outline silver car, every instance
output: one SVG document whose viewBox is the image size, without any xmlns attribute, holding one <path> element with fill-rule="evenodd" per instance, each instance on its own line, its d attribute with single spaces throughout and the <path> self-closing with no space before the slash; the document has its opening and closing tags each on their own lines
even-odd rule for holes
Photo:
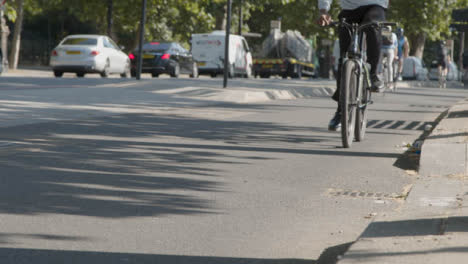
<svg viewBox="0 0 468 264">
<path fill-rule="evenodd" d="M 71 35 L 63 39 L 57 47 L 51 52 L 50 64 L 56 77 L 62 77 L 64 72 L 69 72 L 76 73 L 77 77 L 83 77 L 87 73 L 99 73 L 101 77 L 105 78 L 114 73 L 119 74 L 123 77 L 130 77 L 130 60 L 128 57 L 111 38 L 101 35 Z"/>
<path fill-rule="evenodd" d="M 423 62 L 420 58 L 412 56 L 405 58 L 403 65 L 403 69 L 402 76 L 403 80 L 416 80 L 423 81 L 427 79 L 428 71 L 426 67 L 425 69 Z"/>
</svg>

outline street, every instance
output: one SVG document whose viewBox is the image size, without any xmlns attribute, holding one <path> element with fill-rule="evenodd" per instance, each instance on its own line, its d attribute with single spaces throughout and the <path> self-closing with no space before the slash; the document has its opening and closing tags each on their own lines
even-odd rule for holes
<svg viewBox="0 0 468 264">
<path fill-rule="evenodd" d="M 221 89 L 222 79 L 159 78 L 151 80 L 147 75 L 139 82 L 133 79 L 69 78 L 56 79 L 48 76 L 23 77 L 12 74 L 0 77 L 0 257 L 2 263 L 264 263 L 332 263 L 362 232 L 375 216 L 398 211 L 417 176 L 418 155 L 405 147 L 414 143 L 444 110 L 468 95 L 463 89 L 406 86 L 393 93 L 375 94 L 370 108 L 368 131 L 364 142 L 355 142 L 351 149 L 342 149 L 340 132 L 328 132 L 327 125 L 337 106 L 330 98 L 335 82 L 326 80 L 231 79 L 229 93 Z M 238 94 L 249 91 L 249 97 Z"/>
</svg>

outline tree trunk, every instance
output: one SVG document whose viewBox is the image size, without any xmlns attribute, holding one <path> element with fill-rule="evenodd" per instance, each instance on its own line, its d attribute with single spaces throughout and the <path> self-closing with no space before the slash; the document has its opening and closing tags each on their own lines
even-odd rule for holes
<svg viewBox="0 0 468 264">
<path fill-rule="evenodd" d="M 8 37 L 10 33 L 9 27 L 6 24 L 6 20 L 4 16 L 4 12 L 3 7 L 0 12 L 0 20 L 1 40 L 0 44 L 1 46 L 1 51 L 2 59 L 0 62 L 3 66 L 3 70 L 5 71 L 8 67 L 8 58 L 7 60 L 8 54 Z"/>
<path fill-rule="evenodd" d="M 419 34 L 409 36 L 410 48 L 410 56 L 415 56 L 421 59 L 422 59 L 424 51 L 426 37 L 424 33 L 417 33 Z"/>
<path fill-rule="evenodd" d="M 17 16 L 15 24 L 13 38 L 12 43 L 12 47 L 9 60 L 11 69 L 16 69 L 18 65 L 20 47 L 21 39 L 22 26 L 23 22 L 24 10 L 23 5 L 24 7 L 24 0 L 17 0 L 17 6 L 16 4 L 17 10 Z"/>
<path fill-rule="evenodd" d="M 219 12 L 216 16 L 216 29 L 219 30 L 225 31 L 226 29 L 227 21 L 226 23 L 227 17 L 227 4 L 224 4 L 223 7 L 223 12 Z"/>
<path fill-rule="evenodd" d="M 113 0 L 108 0 L 107 7 L 107 35 L 112 38 L 114 39 L 112 30 L 113 26 Z"/>
</svg>

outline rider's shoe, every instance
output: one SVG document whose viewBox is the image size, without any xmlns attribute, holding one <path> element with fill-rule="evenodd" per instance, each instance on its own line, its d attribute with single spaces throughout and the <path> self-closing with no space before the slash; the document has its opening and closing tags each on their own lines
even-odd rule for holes
<svg viewBox="0 0 468 264">
<path fill-rule="evenodd" d="M 372 83 L 371 91 L 373 92 L 380 92 L 384 89 L 384 85 L 377 74 L 371 76 L 371 85 Z"/>
<path fill-rule="evenodd" d="M 341 127 L 341 114 L 338 110 L 330 121 L 328 126 L 328 130 L 333 131 L 340 131 Z"/>
</svg>

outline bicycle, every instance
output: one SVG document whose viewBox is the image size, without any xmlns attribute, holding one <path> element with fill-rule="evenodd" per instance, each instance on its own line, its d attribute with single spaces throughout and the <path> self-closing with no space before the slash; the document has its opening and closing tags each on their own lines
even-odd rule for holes
<svg viewBox="0 0 468 264">
<path fill-rule="evenodd" d="M 398 59 L 394 59 L 393 64 L 393 92 L 396 92 L 397 90 L 397 85 L 399 74 L 399 59 L 397 58 Z"/>
<path fill-rule="evenodd" d="M 439 65 L 438 68 L 438 75 L 439 89 L 444 89 L 446 88 L 446 84 L 447 80 L 446 81 L 447 72 L 446 68 L 443 68 L 443 67 Z"/>
<path fill-rule="evenodd" d="M 392 76 L 389 76 L 388 62 L 389 57 L 384 53 L 383 55 L 382 62 L 382 71 L 384 82 L 384 88 L 383 92 L 385 93 L 388 90 L 395 92 L 396 90 L 396 76 L 395 65 L 396 60 L 393 60 L 392 65 Z"/>
<path fill-rule="evenodd" d="M 338 22 L 332 22 L 329 26 L 336 26 L 346 28 L 350 34 L 351 40 L 347 51 L 340 60 L 342 60 L 340 93 L 341 121 L 341 127 L 342 143 L 344 148 L 350 148 L 354 139 L 358 142 L 363 141 L 365 135 L 367 124 L 367 105 L 372 104 L 371 95 L 370 68 L 365 59 L 365 49 L 364 45 L 365 41 L 365 35 L 364 30 L 370 27 L 375 27 L 380 29 L 385 26 L 395 26 L 397 23 L 385 22 L 375 22 L 365 23 L 360 25 L 356 23 L 349 24 L 343 19 Z"/>
</svg>

